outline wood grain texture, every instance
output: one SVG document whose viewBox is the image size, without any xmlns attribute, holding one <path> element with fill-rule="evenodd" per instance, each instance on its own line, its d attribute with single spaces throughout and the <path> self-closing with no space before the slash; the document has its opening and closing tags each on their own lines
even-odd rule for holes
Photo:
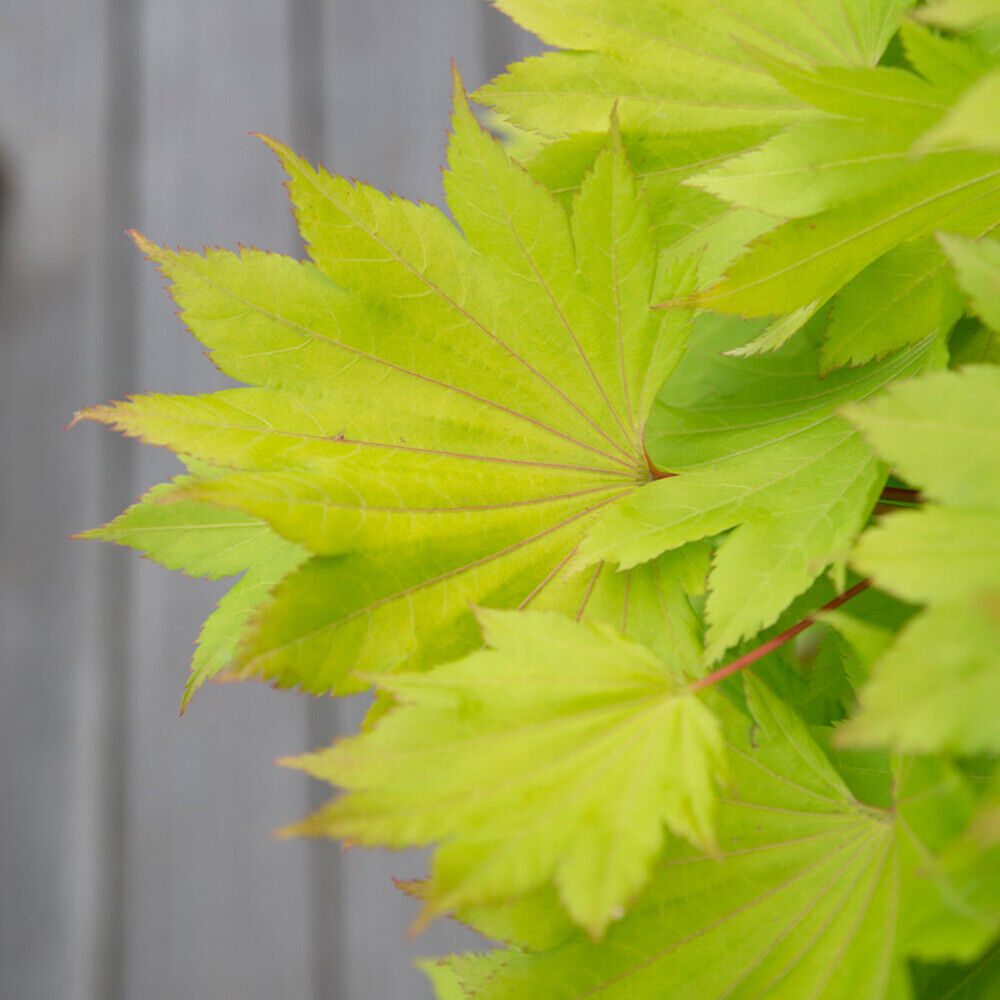
<svg viewBox="0 0 1000 1000">
<path fill-rule="evenodd" d="M 273 158 L 248 132 L 270 131 L 335 169 L 411 197 L 438 201 L 453 57 L 471 88 L 535 45 L 484 4 L 468 0 L 53 0 L 8 0 L 0 10 L 0 155 L 5 188 L 0 246 L 0 459 L 4 473 L 0 511 L 0 638 L 4 687 L 0 707 L 0 996 L 21 1000 L 216 1000 L 362 1000 L 430 997 L 411 957 L 475 945 L 470 934 L 443 923 L 414 943 L 403 938 L 414 909 L 391 885 L 390 875 L 415 876 L 424 868 L 422 854 L 342 853 L 334 843 L 275 842 L 269 832 L 322 800 L 324 789 L 272 766 L 273 757 L 310 748 L 355 725 L 361 705 L 331 703 L 251 685 L 211 686 L 182 719 L 176 714 L 193 639 L 220 589 L 166 572 L 123 551 L 66 541 L 67 534 L 111 516 L 147 486 L 177 468 L 170 456 L 132 445 L 91 426 L 62 431 L 76 407 L 136 390 L 200 391 L 224 384 L 176 319 L 160 279 L 129 245 L 123 229 L 136 226 L 161 243 L 189 245 L 246 243 L 297 253 L 301 250 Z"/>
</svg>

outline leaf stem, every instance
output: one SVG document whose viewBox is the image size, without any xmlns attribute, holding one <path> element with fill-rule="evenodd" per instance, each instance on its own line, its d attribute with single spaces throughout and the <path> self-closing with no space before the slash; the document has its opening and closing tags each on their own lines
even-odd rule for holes
<svg viewBox="0 0 1000 1000">
<path fill-rule="evenodd" d="M 916 504 L 922 503 L 922 498 L 918 490 L 904 488 L 890 487 L 885 487 L 881 492 L 879 500 L 883 501 L 894 502 L 892 501 Z"/>
<path fill-rule="evenodd" d="M 661 470 L 655 465 L 644 444 L 643 449 L 649 474 L 653 481 L 672 477 L 677 474 Z"/>
<path fill-rule="evenodd" d="M 870 586 L 870 580 L 863 579 L 788 629 L 747 653 L 691 684 L 687 690 L 694 692 L 716 684 L 720 681 L 742 670 L 792 639 L 817 621 L 817 616 L 824 612 L 834 610 L 862 592 Z"/>
</svg>

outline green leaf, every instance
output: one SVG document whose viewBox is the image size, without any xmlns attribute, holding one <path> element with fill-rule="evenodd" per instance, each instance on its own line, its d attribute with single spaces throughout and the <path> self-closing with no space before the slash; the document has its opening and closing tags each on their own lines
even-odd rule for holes
<svg viewBox="0 0 1000 1000">
<path fill-rule="evenodd" d="M 1000 8 L 995 0 L 934 0 L 915 12 L 916 16 L 929 23 L 954 31 L 965 31 L 976 27 L 987 21 L 1000 18 Z"/>
<path fill-rule="evenodd" d="M 917 973 L 918 979 L 916 994 L 917 1000 L 991 1000 L 995 993 L 996 984 L 1000 979 L 1000 943 L 991 948 L 975 962 L 969 965 L 950 964 L 946 966 L 936 966 L 919 969 Z"/>
<path fill-rule="evenodd" d="M 951 367 L 960 367 L 964 365 L 989 363 L 1000 364 L 1000 332 L 990 328 L 970 317 L 964 317 L 956 326 L 950 336 L 948 345 Z"/>
<path fill-rule="evenodd" d="M 870 122 L 834 119 L 811 122 L 782 132 L 755 150 L 728 159 L 711 170 L 693 176 L 685 182 L 703 189 L 732 204 L 785 218 L 801 218 L 827 210 L 866 191 L 878 188 L 894 178 L 909 155 L 908 137 L 885 131 L 874 134 Z"/>
<path fill-rule="evenodd" d="M 554 885 L 550 882 L 520 897 L 493 904 L 478 904 L 461 907 L 452 915 L 454 919 L 493 941 L 534 950 L 542 950 L 557 946 L 571 936 L 577 928 L 561 903 Z M 425 898 L 431 889 L 430 882 L 424 880 L 418 883 L 408 883 L 404 889 L 419 899 Z"/>
<path fill-rule="evenodd" d="M 738 259 L 716 285 L 681 301 L 718 311 L 748 316 L 763 316 L 789 312 L 818 301 L 824 302 L 875 259 L 902 243 L 943 227 L 962 233 L 971 228 L 975 235 L 1000 223 L 1000 161 L 988 154 L 963 152 L 909 162 L 884 189 L 807 219 L 793 219 L 754 241 L 748 252 Z"/>
<path fill-rule="evenodd" d="M 597 938 L 643 885 L 663 838 L 664 826 L 709 851 L 714 845 L 715 788 L 727 775 L 718 723 L 701 701 L 684 690 L 682 681 L 645 648 L 626 641 L 605 626 L 578 624 L 554 614 L 480 611 L 487 650 L 426 673 L 393 675 L 378 682 L 401 703 L 369 732 L 287 763 L 350 791 L 287 832 L 399 847 L 441 841 L 424 892 L 423 920 L 459 907 L 510 900 L 553 880 L 568 914 Z"/>
<path fill-rule="evenodd" d="M 196 397 L 152 396 L 96 408 L 87 415 L 223 469 L 175 492 L 175 499 L 243 511 L 314 555 L 281 582 L 254 618 L 253 635 L 239 648 L 237 672 L 314 692 L 359 690 L 358 674 L 430 665 L 473 648 L 477 634 L 468 604 L 551 607 L 579 615 L 600 615 L 640 637 L 652 633 L 671 664 L 692 674 L 699 669 L 700 645 L 694 617 L 678 583 L 653 569 L 624 577 L 605 571 L 572 574 L 567 564 L 596 511 L 651 480 L 643 444 L 645 420 L 660 385 L 685 348 L 690 316 L 650 311 L 655 289 L 691 287 L 692 268 L 682 262 L 659 274 L 648 214 L 615 132 L 567 212 L 479 128 L 456 81 L 456 108 L 445 189 L 461 233 L 437 208 L 398 200 L 318 171 L 273 141 L 290 175 L 290 190 L 315 266 L 260 252 L 191 254 L 140 244 L 171 279 L 185 320 L 227 374 L 260 385 Z"/>
<path fill-rule="evenodd" d="M 845 285 L 834 301 L 826 337 L 821 353 L 821 368 L 825 373 L 845 364 L 858 364 L 882 357 L 912 342 L 931 336 L 944 337 L 961 313 L 961 301 L 945 261 L 931 238 L 900 244 L 876 260 Z"/>
<path fill-rule="evenodd" d="M 967 826 L 957 838 L 949 844 L 939 859 L 939 864 L 950 880 L 962 890 L 966 899 L 989 920 L 1000 934 L 1000 772 L 994 764 L 994 772 L 987 791 L 978 804 Z"/>
<path fill-rule="evenodd" d="M 839 737 L 846 744 L 861 746 L 891 745 L 905 752 L 948 752 L 957 754 L 1000 751 L 1000 720 L 995 707 L 1000 701 L 1000 597 L 995 589 L 992 598 L 938 601 L 901 630 L 891 648 L 876 662 L 870 682 L 862 689 L 858 713 L 840 729 Z"/>
<path fill-rule="evenodd" d="M 800 218 L 820 213 L 893 184 L 912 158 L 911 147 L 925 130 L 939 123 L 954 98 L 973 83 L 992 65 L 976 50 L 957 41 L 941 39 L 911 23 L 904 32 L 909 57 L 926 79 L 896 68 L 865 69 L 824 66 L 805 69 L 759 54 L 761 65 L 788 90 L 833 116 L 798 124 L 774 136 L 759 147 L 725 161 L 686 180 L 732 203 L 783 218 Z M 936 155 L 953 153 L 948 147 Z"/>
<path fill-rule="evenodd" d="M 960 286 L 969 297 L 973 309 L 993 331 L 1000 332 L 1000 241 L 993 239 L 981 239 L 974 242 L 941 232 L 937 238 L 953 267 Z"/>
<path fill-rule="evenodd" d="M 935 501 L 953 506 L 995 508 L 1000 497 L 1000 370 L 993 366 L 967 366 L 958 372 L 933 372 L 917 380 L 900 381 L 866 404 L 845 406 L 842 412 L 904 479 L 919 486 L 924 495 Z"/>
<path fill-rule="evenodd" d="M 946 90 L 957 97 L 993 67 L 994 60 L 978 46 L 959 39 L 945 37 L 908 18 L 901 24 L 900 35 L 908 64 L 929 83 Z M 926 11 L 928 7 L 923 7 L 916 14 Z"/>
<path fill-rule="evenodd" d="M 994 71 L 984 76 L 965 91 L 945 117 L 921 139 L 920 149 L 931 150 L 937 147 L 972 147 L 1000 151 L 1000 140 L 997 136 L 997 117 L 1000 110 L 1000 71 Z"/>
<path fill-rule="evenodd" d="M 170 498 L 193 482 L 192 477 L 184 476 L 153 487 L 137 502 L 104 526 L 81 533 L 80 538 L 108 541 L 134 549 L 168 569 L 181 570 L 191 576 L 215 579 L 237 575 L 259 562 L 262 548 L 274 547 L 274 554 L 282 548 L 295 548 L 278 539 L 262 520 L 240 511 L 226 510 L 201 502 L 170 503 Z"/>
<path fill-rule="evenodd" d="M 301 547 L 281 537 L 261 519 L 240 511 L 223 509 L 203 502 L 168 502 L 178 489 L 189 487 L 193 477 L 180 477 L 152 488 L 140 500 L 108 524 L 84 533 L 80 537 L 110 541 L 133 548 L 169 569 L 179 569 L 191 575 L 218 578 L 243 574 L 206 620 L 200 632 L 182 702 L 183 711 L 200 685 L 233 665 L 240 644 L 247 634 L 253 610 L 265 601 L 273 586 L 303 563 L 308 555 Z M 83 414 L 89 418 L 97 416 L 98 410 Z M 198 469 L 203 476 L 208 470 Z"/>
<path fill-rule="evenodd" d="M 707 658 L 716 659 L 725 649 L 765 627 L 840 554 L 845 554 L 868 516 L 883 482 L 884 470 L 858 435 L 833 412 L 842 401 L 874 394 L 894 378 L 919 371 L 928 362 L 928 344 L 906 350 L 883 363 L 819 379 L 816 347 L 805 340 L 777 357 L 737 361 L 720 356 L 719 347 L 745 337 L 745 324 L 703 318 L 696 328 L 696 347 L 664 386 L 646 441 L 656 466 L 677 473 L 609 506 L 593 526 L 576 559 L 612 559 L 625 568 L 688 542 L 735 528 L 719 546 L 709 580 Z"/>
<path fill-rule="evenodd" d="M 434 996 L 439 1000 L 465 1000 L 466 995 L 452 969 L 446 964 L 430 959 L 420 959 L 414 963 L 428 978 L 434 990 Z"/>
<path fill-rule="evenodd" d="M 855 568 L 894 596 L 931 605 L 908 624 L 874 666 L 871 679 L 860 693 L 860 709 L 839 733 L 843 742 L 865 746 L 889 745 L 904 751 L 970 753 L 1000 751 L 1000 654 L 1000 369 L 993 366 L 969 366 L 957 372 L 941 372 L 894 386 L 874 402 L 846 407 L 846 414 L 872 442 L 877 451 L 936 503 L 888 516 L 861 537 L 851 558 Z"/>
<path fill-rule="evenodd" d="M 685 131 L 764 123 L 778 127 L 809 112 L 758 69 L 745 47 L 751 46 L 787 59 L 867 66 L 876 63 L 909 4 L 906 0 L 879 0 L 876 4 L 778 1 L 764 5 L 752 0 L 732 0 L 723 7 L 686 0 L 665 4 L 651 0 L 630 0 L 612 5 L 593 0 L 498 0 L 496 5 L 549 43 L 575 50 L 524 60 L 475 95 L 517 125 L 552 135 L 601 129 L 616 102 L 625 129 Z"/>
<path fill-rule="evenodd" d="M 223 672 L 234 679 L 244 676 L 235 668 L 241 645 L 250 634 L 255 610 L 263 604 L 280 581 L 299 567 L 306 559 L 306 553 L 298 546 L 291 544 L 272 531 L 255 551 L 256 560 L 223 598 L 205 621 L 200 632 L 182 702 L 182 709 L 186 707 L 196 690 L 206 681 Z"/>
<path fill-rule="evenodd" d="M 855 548 L 853 558 L 855 564 L 876 575 L 879 585 L 906 601 L 924 603 L 964 598 L 1000 583 L 1000 536 L 996 509 L 953 507 L 929 504 L 919 510 L 901 510 L 882 518 L 877 526 L 868 530 Z"/>
<path fill-rule="evenodd" d="M 955 308 L 926 236 L 940 228 L 978 239 L 1000 224 L 1000 161 L 971 132 L 927 145 L 967 98 L 990 78 L 981 76 L 991 63 L 965 43 L 937 39 L 913 25 L 905 35 L 909 57 L 928 79 L 897 68 L 801 67 L 760 54 L 761 64 L 792 93 L 834 117 L 798 124 L 753 150 L 723 162 L 687 180 L 745 210 L 767 212 L 789 220 L 752 240 L 746 252 L 735 259 L 721 279 L 680 302 L 744 316 L 788 315 L 775 328 L 745 347 L 744 354 L 776 349 L 844 285 L 845 315 L 831 330 L 825 366 L 868 360 L 916 339 L 949 320 Z M 898 309 L 888 329 L 878 323 L 878 308 L 864 307 L 869 299 L 894 302 L 910 282 L 930 301 L 912 330 Z M 941 295 L 948 300 L 939 323 Z"/>
<path fill-rule="evenodd" d="M 572 190 L 580 183 L 613 106 L 617 110 L 630 158 L 649 195 L 652 220 L 667 258 L 700 254 L 699 283 L 715 282 L 747 242 L 773 228 L 777 220 L 763 212 L 732 208 L 709 193 L 678 185 L 722 158 L 751 152 L 763 141 L 793 122 L 808 122 L 819 115 L 762 70 L 754 52 L 807 63 L 811 60 L 842 65 L 871 65 L 878 60 L 909 2 L 847 4 L 778 2 L 765 5 L 747 0 L 711 8 L 694 2 L 658 3 L 648 0 L 608 5 L 584 0 L 506 0 L 499 6 L 549 42 L 572 49 L 520 62 L 475 95 L 510 121 L 539 135 L 540 148 L 528 168 L 554 191 Z M 784 198 L 795 197 L 799 188 L 784 186 Z M 563 138 L 546 143 L 542 136 Z"/>
<path fill-rule="evenodd" d="M 490 962 L 452 959 L 452 967 L 471 1000 L 511 1000 L 537 996 L 560 1000 L 596 995 L 613 1000 L 702 1000 L 767 998 L 771 1000 L 868 1000 L 909 997 L 905 956 L 973 958 L 987 933 L 982 923 L 954 908 L 947 884 L 927 876 L 926 860 L 961 827 L 972 800 L 960 777 L 938 762 L 902 762 L 896 769 L 896 809 L 873 808 L 856 800 L 801 722 L 759 683 L 750 679 L 748 693 L 755 723 L 730 708 L 723 713 L 738 794 L 720 809 L 720 855 L 702 857 L 676 843 L 669 846 L 646 893 L 598 946 L 581 936 L 539 954 L 496 953 Z"/>
</svg>

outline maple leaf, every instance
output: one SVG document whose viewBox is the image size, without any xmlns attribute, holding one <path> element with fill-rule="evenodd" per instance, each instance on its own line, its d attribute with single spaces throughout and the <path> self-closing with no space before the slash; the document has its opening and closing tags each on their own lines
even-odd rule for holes
<svg viewBox="0 0 1000 1000">
<path fill-rule="evenodd" d="M 930 502 L 918 510 L 898 511 L 862 535 L 851 558 L 855 567 L 897 598 L 930 605 L 906 625 L 873 667 L 871 680 L 860 692 L 860 709 L 839 734 L 844 742 L 860 745 L 890 745 L 906 751 L 971 753 L 1000 750 L 1000 720 L 995 709 L 1000 697 L 1000 419 L 1000 369 L 994 366 L 967 366 L 957 372 L 939 372 L 893 386 L 875 401 L 845 407 L 845 414 L 906 479 L 918 485 Z"/>
<path fill-rule="evenodd" d="M 938 240 L 954 269 L 960 286 L 970 299 L 972 309 L 993 331 L 1000 332 L 1000 241 L 993 239 L 967 240 L 945 233 L 939 233 Z"/>
<path fill-rule="evenodd" d="M 517 139 L 528 169 L 556 193 L 577 189 L 601 146 L 609 109 L 617 107 L 625 148 L 650 201 L 651 215 L 664 259 L 683 259 L 698 252 L 699 284 L 715 281 L 749 241 L 776 226 L 773 214 L 735 207 L 701 189 L 682 186 L 685 180 L 718 160 L 751 150 L 790 124 L 814 118 L 818 112 L 785 90 L 757 65 L 747 46 L 787 59 L 849 65 L 870 65 L 877 61 L 909 3 L 890 0 L 859 6 L 853 3 L 742 2 L 722 4 L 629 0 L 611 5 L 593 0 L 502 0 L 498 6 L 548 43 L 569 49 L 520 62 L 474 95 L 520 129 Z"/>
<path fill-rule="evenodd" d="M 956 317 L 946 262 L 928 238 L 909 251 L 905 244 L 941 228 L 976 239 L 1000 227 L 1000 159 L 992 147 L 991 124 L 982 110 L 994 60 L 959 40 L 939 39 L 913 23 L 902 31 L 909 61 L 921 75 L 897 68 L 802 67 L 759 54 L 760 65 L 787 89 L 823 113 L 819 119 L 797 125 L 760 146 L 686 180 L 744 209 L 771 213 L 789 220 L 752 240 L 719 281 L 682 301 L 722 312 L 754 317 L 789 314 L 737 353 L 752 354 L 777 348 L 838 292 L 843 317 L 830 324 L 823 359 L 824 369 L 879 357 L 931 331 L 946 332 Z M 921 321 L 911 327 L 899 309 L 885 325 L 886 302 L 896 302 L 913 290 L 929 300 Z"/>
<path fill-rule="evenodd" d="M 774 357 L 735 360 L 724 355 L 725 348 L 746 339 L 746 323 L 707 316 L 698 319 L 692 349 L 665 384 L 650 421 L 647 442 L 652 459 L 659 467 L 677 473 L 609 506 L 594 525 L 576 557 L 577 561 L 612 560 L 627 568 L 670 549 L 735 528 L 718 546 L 708 584 L 706 653 L 709 660 L 766 626 L 835 559 L 845 557 L 855 536 L 868 517 L 886 472 L 863 439 L 834 412 L 841 403 L 877 393 L 891 380 L 940 362 L 930 339 L 881 363 L 818 378 L 817 343 L 806 338 Z"/>
<path fill-rule="evenodd" d="M 495 5 L 546 42 L 573 51 L 549 53 L 517 64 L 475 95 L 517 125 L 552 135 L 603 129 L 612 105 L 617 103 L 624 127 L 663 132 L 703 131 L 759 123 L 781 126 L 810 112 L 761 71 L 747 51 L 749 45 L 783 58 L 851 65 L 874 65 L 895 31 L 909 0 L 878 0 L 869 3 L 780 0 L 766 4 L 748 0 L 706 5 L 698 0 L 626 0 L 610 5 L 599 0 L 493 0 Z"/>
<path fill-rule="evenodd" d="M 903 243 L 876 260 L 846 284 L 834 300 L 820 356 L 821 371 L 825 373 L 846 364 L 861 364 L 874 358 L 883 357 L 906 344 L 931 336 L 943 338 L 962 314 L 962 301 L 943 255 L 930 237 Z"/>
<path fill-rule="evenodd" d="M 928 23 L 957 32 L 968 33 L 994 22 L 1000 22 L 1000 10 L 995 0 L 933 0 L 915 12 L 915 16 Z"/>
<path fill-rule="evenodd" d="M 643 647 L 624 640 L 607 626 L 579 624 L 548 612 L 479 612 L 487 650 L 429 672 L 394 674 L 376 680 L 399 704 L 371 730 L 322 751 L 285 762 L 349 791 L 313 816 L 289 828 L 286 833 L 338 837 L 354 843 L 400 847 L 444 841 L 435 854 L 431 876 L 420 893 L 425 905 L 421 920 L 458 908 L 513 899 L 553 880 L 571 917 L 598 938 L 642 886 L 663 838 L 663 825 L 707 851 L 714 847 L 715 786 L 726 781 L 726 766 L 718 724 L 709 710 L 665 664 Z"/>
<path fill-rule="evenodd" d="M 992 772 L 986 775 L 987 786 L 965 828 L 957 838 L 950 843 L 936 860 L 936 865 L 958 889 L 964 899 L 994 925 L 996 933 L 1000 934 L 1000 768 L 993 759 Z M 1000 942 L 993 948 L 993 964 L 1000 969 Z"/>
<path fill-rule="evenodd" d="M 472 1000 L 521 1000 L 526 997 L 572 1000 L 599 995 L 610 1000 L 714 1000 L 725 995 L 735 1000 L 868 1000 L 910 997 L 905 957 L 974 959 L 992 932 L 984 919 L 964 912 L 945 881 L 928 875 L 927 860 L 955 835 L 971 811 L 972 796 L 960 775 L 946 763 L 933 760 L 901 760 L 890 771 L 885 762 L 869 764 L 880 772 L 877 801 L 870 805 L 857 798 L 799 718 L 757 680 L 746 679 L 752 721 L 731 707 L 719 706 L 738 793 L 720 805 L 720 853 L 716 856 L 699 855 L 676 841 L 667 848 L 644 895 L 599 945 L 580 934 L 540 953 L 500 952 L 488 957 L 460 956 L 448 960 L 452 980 Z"/>
<path fill-rule="evenodd" d="M 168 569 L 179 569 L 192 576 L 213 579 L 241 576 L 202 626 L 182 701 L 182 711 L 198 688 L 232 664 L 254 608 L 260 604 L 278 581 L 298 567 L 307 557 L 305 550 L 278 535 L 263 520 L 243 512 L 196 501 L 166 502 L 193 482 L 193 477 L 180 477 L 152 488 L 137 502 L 106 525 L 82 533 L 76 537 L 113 542 L 136 550 Z M 192 462 L 192 469 L 202 476 L 214 474 L 210 468 Z"/>
<path fill-rule="evenodd" d="M 441 213 L 317 171 L 270 139 L 291 177 L 290 190 L 313 264 L 255 251 L 172 252 L 138 241 L 171 280 L 184 319 L 225 373 L 257 385 L 200 396 L 147 396 L 91 409 L 83 415 L 220 467 L 217 473 L 175 491 L 173 497 L 242 510 L 314 556 L 278 584 L 238 651 L 234 675 L 262 677 L 313 692 L 357 690 L 365 685 L 353 675 L 439 662 L 475 646 L 478 634 L 468 605 L 557 607 L 579 616 L 597 612 L 637 636 L 660 633 L 655 647 L 678 669 L 699 671 L 698 624 L 678 584 L 654 565 L 627 576 L 603 570 L 571 576 L 567 564 L 597 510 L 651 481 L 643 444 L 645 419 L 660 385 L 685 348 L 690 316 L 649 310 L 664 287 L 685 288 L 691 267 L 658 272 L 647 212 L 614 131 L 568 214 L 478 127 L 456 77 L 456 107 L 444 187 L 461 232 Z"/>
</svg>

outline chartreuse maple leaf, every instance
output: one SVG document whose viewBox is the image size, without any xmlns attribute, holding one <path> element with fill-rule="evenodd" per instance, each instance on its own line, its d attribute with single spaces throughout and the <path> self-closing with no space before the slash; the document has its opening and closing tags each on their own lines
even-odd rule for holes
<svg viewBox="0 0 1000 1000">
<path fill-rule="evenodd" d="M 459 87 L 445 183 L 449 204 L 461 231 L 433 205 L 409 203 L 316 170 L 270 139 L 290 175 L 290 193 L 314 264 L 256 251 L 171 252 L 140 239 L 140 245 L 170 279 L 184 319 L 223 371 L 254 386 L 199 396 L 149 396 L 95 408 L 86 415 L 221 468 L 173 493 L 174 497 L 244 512 L 313 555 L 277 585 L 240 647 L 234 672 L 316 692 L 356 690 L 366 684 L 352 674 L 428 665 L 463 653 L 479 641 L 470 605 L 554 607 L 578 616 L 599 614 L 635 635 L 659 634 L 657 651 L 676 669 L 698 672 L 697 623 L 674 575 L 652 565 L 627 576 L 604 570 L 571 575 L 568 563 L 597 510 L 650 482 L 643 442 L 645 420 L 660 385 L 685 348 L 690 317 L 650 310 L 665 288 L 684 289 L 692 269 L 681 267 L 658 274 L 648 214 L 614 132 L 568 213 L 479 128 Z"/>
<path fill-rule="evenodd" d="M 808 115 L 808 109 L 762 72 L 746 50 L 749 45 L 788 59 L 851 65 L 874 65 L 895 31 L 909 0 L 863 2 L 831 0 L 777 0 L 766 5 L 746 0 L 707 5 L 697 0 L 626 0 L 612 5 L 600 0 L 493 0 L 495 5 L 546 42 L 572 51 L 548 53 L 512 66 L 509 71 L 476 94 L 515 124 L 556 137 L 579 130 L 602 131 L 610 109 L 616 101 L 625 127 L 660 132 L 696 132 L 759 123 L 781 126 Z"/>
<path fill-rule="evenodd" d="M 858 745 L 888 745 L 905 751 L 970 753 L 1000 751 L 1000 721 L 996 709 L 1000 695 L 1000 367 L 985 365 L 935 373 L 891 387 L 876 400 L 846 407 L 844 413 L 900 475 L 919 487 L 928 501 L 920 510 L 900 511 L 886 517 L 862 536 L 852 555 L 853 566 L 895 597 L 929 606 L 908 623 L 874 666 L 869 683 L 861 690 L 859 711 L 842 729 L 841 740 Z"/>
<path fill-rule="evenodd" d="M 779 0 L 766 5 L 750 0 L 707 5 L 699 0 L 626 0 L 614 4 L 593 0 L 502 0 L 496 5 L 548 43 L 568 49 L 521 62 L 475 94 L 508 121 L 524 128 L 522 148 L 533 140 L 538 149 L 526 165 L 553 191 L 576 190 L 600 147 L 609 110 L 617 106 L 628 156 L 648 194 L 663 256 L 682 258 L 698 250 L 701 281 L 715 280 L 746 242 L 775 226 L 778 220 L 763 212 L 735 208 L 702 190 L 680 186 L 686 178 L 719 160 L 754 148 L 790 124 L 815 118 L 819 112 L 786 90 L 758 66 L 748 46 L 791 61 L 866 66 L 876 62 L 896 29 L 909 0 L 881 0 L 873 3 Z"/>
<path fill-rule="evenodd" d="M 991 921 L 1000 933 L 1000 768 L 995 763 L 988 787 L 965 829 L 942 853 L 937 863 L 951 881 L 961 888 L 965 897 Z M 1000 942 L 994 958 L 1000 967 Z"/>
<path fill-rule="evenodd" d="M 819 363 L 824 373 L 846 364 L 861 364 L 928 336 L 944 337 L 961 315 L 962 299 L 946 261 L 931 236 L 903 243 L 876 260 L 846 284 L 833 301 Z"/>
<path fill-rule="evenodd" d="M 1000 332 L 1000 239 L 983 239 L 973 242 L 942 232 L 937 238 L 954 269 L 959 285 L 969 298 L 972 309 L 993 331 Z"/>
<path fill-rule="evenodd" d="M 967 32 L 974 30 L 989 22 L 1000 22 L 1000 4 L 995 0 L 933 0 L 915 12 L 915 16 L 929 23 L 952 31 Z"/>
<path fill-rule="evenodd" d="M 261 519 L 245 513 L 195 501 L 169 502 L 177 490 L 189 486 L 194 478 L 187 476 L 151 488 L 140 500 L 104 526 L 81 533 L 78 537 L 108 541 L 135 549 L 166 568 L 212 579 L 242 575 L 202 626 L 182 702 L 182 710 L 203 683 L 231 665 L 254 608 L 264 601 L 272 587 L 307 558 L 305 550 L 277 534 Z M 194 464 L 193 470 L 204 477 L 214 474 L 208 467 Z"/>
<path fill-rule="evenodd" d="M 981 106 L 980 88 L 987 88 L 996 58 L 959 40 L 944 40 L 911 23 L 901 33 L 913 71 L 892 67 L 800 66 L 759 53 L 759 64 L 792 94 L 813 105 L 820 117 L 791 127 L 756 149 L 718 164 L 688 181 L 741 208 L 771 213 L 789 220 L 753 240 L 717 282 L 684 301 L 737 316 L 789 316 L 742 349 L 749 354 L 778 347 L 843 288 L 829 328 L 823 357 L 824 369 L 879 357 L 931 332 L 945 332 L 958 315 L 947 294 L 950 277 L 944 260 L 928 238 L 911 248 L 906 245 L 942 228 L 975 239 L 1000 226 L 1000 158 Z M 928 301 L 917 324 L 910 324 L 900 309 L 885 323 L 885 301 L 896 302 L 912 292 Z"/>
<path fill-rule="evenodd" d="M 600 516 L 576 557 L 580 562 L 603 559 L 627 568 L 692 541 L 730 530 L 715 553 L 706 608 L 706 653 L 709 660 L 768 625 L 833 561 L 845 557 L 855 536 L 866 521 L 886 476 L 882 465 L 856 431 L 834 412 L 841 403 L 870 396 L 895 378 L 915 374 L 939 360 L 931 341 L 906 349 L 883 362 L 818 378 L 818 344 L 805 337 L 774 357 L 735 359 L 724 356 L 725 349 L 746 339 L 748 323 L 704 315 L 697 321 L 692 349 L 665 384 L 650 421 L 646 444 L 655 465 L 675 474 L 611 505 Z"/>
<path fill-rule="evenodd" d="M 978 914 L 970 913 L 945 879 L 931 875 L 927 862 L 963 827 L 975 799 L 960 775 L 947 764 L 933 759 L 897 761 L 890 771 L 884 762 L 875 803 L 860 802 L 799 718 L 756 679 L 747 678 L 746 689 L 752 720 L 725 703 L 718 708 L 730 754 L 736 791 L 720 805 L 718 855 L 699 854 L 677 840 L 668 844 L 643 895 L 598 945 L 579 933 L 553 948 L 532 954 L 517 950 L 447 960 L 452 979 L 470 1000 L 580 1000 L 584 997 L 631 1000 L 900 1000 L 911 997 L 905 957 L 973 959 L 989 939 L 990 928 Z"/>
<path fill-rule="evenodd" d="M 927 23 L 959 34 L 966 40 L 995 55 L 1000 54 L 1000 4 L 995 0 L 932 0 L 932 2 L 917 8 L 914 15 Z"/>
<path fill-rule="evenodd" d="M 726 764 L 719 725 L 711 712 L 659 658 L 607 627 L 540 612 L 480 611 L 486 650 L 430 671 L 392 674 L 376 680 L 399 704 L 370 731 L 287 763 L 348 791 L 288 833 L 338 837 L 354 843 L 402 847 L 439 841 L 428 882 L 422 887 L 423 920 L 459 908 L 514 899 L 552 881 L 571 918 L 598 938 L 643 885 L 667 828 L 705 850 L 713 849 L 716 786 L 726 781 Z"/>
</svg>

